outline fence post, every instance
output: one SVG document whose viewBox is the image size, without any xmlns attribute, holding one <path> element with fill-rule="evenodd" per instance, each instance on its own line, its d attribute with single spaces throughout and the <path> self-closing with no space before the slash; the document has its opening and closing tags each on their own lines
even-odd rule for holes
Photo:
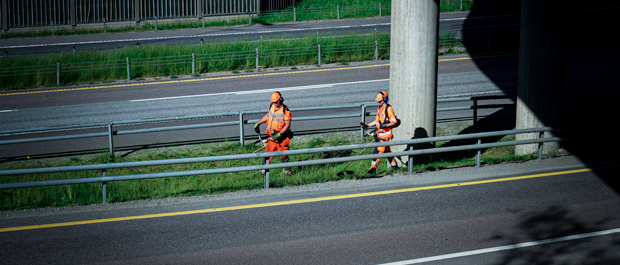
<svg viewBox="0 0 620 265">
<path fill-rule="evenodd" d="M 257 73 L 259 69 L 259 51 L 257 47 L 256 49 L 256 69 Z"/>
<path fill-rule="evenodd" d="M 476 160 L 476 167 L 480 167 L 481 161 L 481 150 L 479 149 L 477 149 Z M 481 138 L 478 138 L 477 140 L 477 144 L 480 145 L 481 143 Z"/>
<path fill-rule="evenodd" d="M 195 53 L 192 53 L 192 75 L 195 75 Z"/>
<path fill-rule="evenodd" d="M 478 103 L 477 105 L 478 100 L 479 99 L 475 98 L 473 100 L 473 126 L 476 127 L 477 125 L 477 107 Z"/>
<path fill-rule="evenodd" d="M 53 19 L 51 22 L 52 30 L 52 35 L 55 36 L 54 23 Z"/>
<path fill-rule="evenodd" d="M 413 155 L 409 155 L 408 158 L 408 164 L 407 162 L 408 168 L 408 173 L 411 174 L 413 173 L 413 163 L 414 163 L 413 159 Z M 412 151 L 414 149 L 413 145 L 410 144 L 408 147 L 408 151 Z"/>
<path fill-rule="evenodd" d="M 104 33 L 107 33 L 107 29 L 106 18 L 104 17 L 103 19 Z"/>
<path fill-rule="evenodd" d="M 252 16 L 251 12 L 248 13 L 249 19 L 249 25 L 253 24 L 252 23 Z"/>
<path fill-rule="evenodd" d="M 367 105 L 363 104 L 361 106 L 362 111 L 361 114 L 361 121 L 364 125 L 365 124 L 366 110 L 366 106 Z M 364 138 L 365 132 L 365 130 L 363 126 L 361 128 L 361 138 Z"/>
<path fill-rule="evenodd" d="M 240 111 L 239 113 L 239 117 L 240 135 L 240 142 L 241 146 L 244 146 L 244 112 Z"/>
<path fill-rule="evenodd" d="M 107 203 L 107 182 L 102 182 L 102 203 L 105 204 Z M 102 171 L 102 177 L 106 177 L 106 171 L 104 168 Z"/>
<path fill-rule="evenodd" d="M 158 30 L 158 18 L 159 17 L 155 16 L 155 29 Z"/>
<path fill-rule="evenodd" d="M 340 19 L 340 16 L 339 5 L 337 5 L 337 19 Z"/>
<path fill-rule="evenodd" d="M 265 169 L 265 189 L 268 189 L 269 187 L 269 169 Z M 263 164 L 266 165 L 270 164 L 269 163 L 269 158 L 264 158 L 263 160 Z"/>
<path fill-rule="evenodd" d="M 127 80 L 130 80 L 130 66 L 129 59 L 130 58 L 126 57 L 126 61 L 127 75 Z"/>
<path fill-rule="evenodd" d="M 318 45 L 318 66 L 322 65 L 321 64 L 321 47 L 319 43 Z"/>
<path fill-rule="evenodd" d="M 202 12 L 202 26 L 204 29 L 205 25 L 204 12 L 203 14 Z"/>
<path fill-rule="evenodd" d="M 379 60 L 378 59 L 378 42 L 379 41 L 375 40 L 375 61 Z"/>
<path fill-rule="evenodd" d="M 60 64 L 58 60 L 57 63 L 57 85 L 60 85 Z"/>
<path fill-rule="evenodd" d="M 460 3 L 460 9 L 462 12 L 463 8 L 463 0 L 461 0 Z"/>
<path fill-rule="evenodd" d="M 380 2 L 379 5 L 379 17 L 382 17 L 382 6 Z"/>
<path fill-rule="evenodd" d="M 294 22 L 298 21 L 297 20 L 296 15 L 296 8 L 294 8 Z"/>
<path fill-rule="evenodd" d="M 113 158 L 114 156 L 114 144 L 113 137 L 114 133 L 113 129 L 113 125 L 112 123 L 108 123 L 109 141 L 110 158 Z"/>
</svg>

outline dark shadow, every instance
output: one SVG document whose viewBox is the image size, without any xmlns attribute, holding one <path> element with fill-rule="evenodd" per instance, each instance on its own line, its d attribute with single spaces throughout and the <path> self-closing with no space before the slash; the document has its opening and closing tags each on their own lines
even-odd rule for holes
<svg viewBox="0 0 620 265">
<path fill-rule="evenodd" d="M 620 239 L 613 235 L 607 235 L 611 238 L 611 242 L 598 241 L 596 237 L 573 240 L 568 240 L 528 247 L 516 248 L 501 253 L 505 253 L 497 264 L 617 264 L 620 254 Z M 497 234 L 492 241 L 511 242 L 508 244 L 515 244 L 523 242 L 540 242 L 544 240 L 563 238 L 568 236 L 579 235 L 605 230 L 604 225 L 609 221 L 605 219 L 592 221 L 588 218 L 579 217 L 568 209 L 560 206 L 551 206 L 544 210 L 522 214 L 519 218 L 514 234 L 508 235 Z"/>
<path fill-rule="evenodd" d="M 521 100 L 548 126 L 569 126 L 581 124 L 606 123 L 620 122 L 617 106 L 620 101 L 620 78 L 618 65 L 620 65 L 620 43 L 611 41 L 609 32 L 615 32 L 620 18 L 620 2 L 607 0 L 599 1 L 558 1 L 548 14 L 556 19 L 549 19 L 543 27 L 555 25 L 559 31 L 556 48 L 543 51 L 545 53 L 561 53 L 553 63 L 564 68 L 557 71 L 548 78 L 562 78 L 557 88 L 549 90 L 547 103 L 541 103 L 540 98 L 525 98 L 523 91 L 516 92 Z M 462 28 L 463 45 L 470 52 L 477 67 L 506 94 L 513 92 L 517 86 L 518 80 L 523 80 L 524 76 L 519 76 L 519 63 L 531 66 L 531 61 L 519 61 L 521 43 L 526 43 L 531 47 L 537 40 L 522 39 L 521 23 L 522 19 L 522 0 L 503 1 L 479 0 L 474 2 L 472 9 Z M 560 143 L 562 147 L 588 165 L 594 168 L 597 174 L 619 194 L 618 177 L 607 170 L 599 170 L 598 167 L 617 164 L 620 157 L 617 153 L 620 147 L 616 131 L 618 126 L 608 125 L 581 129 L 573 132 L 557 132 L 554 136 L 567 137 L 595 134 L 595 136 Z M 554 106 L 551 113 L 537 111 L 544 108 L 539 104 L 549 104 Z M 461 153 L 452 158 L 471 157 L 472 153 Z M 478 131 L 468 127 L 463 133 Z M 457 145 L 456 141 L 443 146 Z M 516 122 L 516 115 L 511 118 L 512 122 Z"/>
<path fill-rule="evenodd" d="M 513 130 L 515 125 L 514 118 L 515 108 L 505 108 L 478 120 L 476 126 L 469 126 L 457 134 L 459 135 L 486 132 L 505 130 Z M 465 151 L 458 151 L 440 154 L 437 155 L 436 160 L 441 160 L 449 162 L 459 161 L 465 159 L 475 157 L 477 150 L 467 150 Z M 449 141 L 441 145 L 440 147 L 447 147 L 467 145 L 477 144 L 477 139 L 466 139 L 464 140 L 457 140 Z M 505 136 L 497 136 L 495 137 L 489 137 L 481 138 L 481 143 L 489 143 L 496 142 Z M 480 149 L 483 152 L 487 149 Z"/>
</svg>

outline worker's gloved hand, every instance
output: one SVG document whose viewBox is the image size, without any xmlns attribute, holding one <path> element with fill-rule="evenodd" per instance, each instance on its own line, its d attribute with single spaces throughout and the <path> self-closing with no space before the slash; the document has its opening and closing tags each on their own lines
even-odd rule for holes
<svg viewBox="0 0 620 265">
<path fill-rule="evenodd" d="M 365 122 L 360 122 L 360 126 L 365 129 L 369 128 L 367 127 L 369 126 L 364 123 Z"/>
<path fill-rule="evenodd" d="M 260 127 L 258 123 L 255 123 L 254 128 L 254 129 L 257 134 L 260 133 Z"/>
<path fill-rule="evenodd" d="M 388 127 L 386 123 L 380 123 L 380 129 L 384 129 Z"/>
<path fill-rule="evenodd" d="M 273 135 L 272 138 L 274 140 L 276 140 L 281 137 L 281 134 L 279 133 L 277 133 Z"/>
</svg>

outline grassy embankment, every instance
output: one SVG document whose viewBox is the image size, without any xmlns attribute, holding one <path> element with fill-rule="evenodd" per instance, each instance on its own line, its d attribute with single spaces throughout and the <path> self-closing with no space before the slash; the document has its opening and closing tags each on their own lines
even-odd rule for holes
<svg viewBox="0 0 620 265">
<path fill-rule="evenodd" d="M 258 172 L 233 173 L 141 180 L 112 182 L 107 184 L 108 202 L 118 202 L 144 199 L 222 193 L 243 190 L 260 189 L 264 187 L 264 177 Z M 238 143 L 223 143 L 183 146 L 170 149 L 156 149 L 111 159 L 105 153 L 91 157 L 77 157 L 42 160 L 30 160 L 1 164 L 0 169 L 30 168 L 78 165 L 167 159 L 252 153 L 261 147 L 252 143 L 241 147 Z M 86 184 L 0 190 L 0 210 L 6 210 L 102 203 L 101 184 Z M 340 163 L 293 168 L 295 174 L 291 176 L 282 174 L 280 170 L 273 170 L 270 179 L 270 187 L 282 187 L 341 180 L 366 178 L 366 172 L 370 166 L 370 161 L 358 161 L 350 163 Z M 230 161 L 134 168 L 107 170 L 107 176 L 147 173 L 179 171 L 239 166 L 260 165 L 261 159 Z M 370 136 L 363 139 L 358 138 L 357 133 L 345 134 L 340 134 L 312 138 L 308 136 L 296 137 L 291 145 L 292 149 L 298 149 L 351 144 L 371 141 Z M 475 151 L 436 154 L 433 163 L 414 165 L 414 172 L 464 166 L 471 166 L 475 164 Z M 1 183 L 28 181 L 93 177 L 102 175 L 100 171 L 74 172 L 0 177 Z M 534 159 L 534 155 L 522 156 L 515 156 L 513 146 L 482 150 L 482 164 L 489 164 L 508 161 L 519 161 Z M 302 161 L 333 157 L 372 154 L 371 148 L 349 152 L 332 152 L 292 156 L 290 161 Z M 471 124 L 463 122 L 448 125 L 458 128 L 446 129 L 446 126 L 438 127 L 438 135 L 452 134 L 467 127 Z M 435 143 L 437 147 L 474 143 L 472 142 L 443 142 Z M 386 168 L 385 159 L 382 159 L 378 174 L 383 175 L 391 173 Z M 338 177 L 337 173 L 349 169 L 355 173 Z M 496 140 L 499 141 L 515 140 L 513 136 Z M 279 158 L 274 158 L 273 163 L 280 163 Z M 397 172 L 407 172 L 406 167 Z M 545 156 L 553 156 L 560 153 L 552 153 Z"/>
</svg>

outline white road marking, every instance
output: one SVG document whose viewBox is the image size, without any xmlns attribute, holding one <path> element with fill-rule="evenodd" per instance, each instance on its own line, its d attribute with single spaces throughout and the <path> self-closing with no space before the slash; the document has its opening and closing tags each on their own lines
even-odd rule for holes
<svg viewBox="0 0 620 265">
<path fill-rule="evenodd" d="M 374 24 L 370 24 L 346 26 L 321 27 L 313 28 L 289 29 L 278 30 L 256 31 L 235 32 L 225 33 L 201 34 L 178 36 L 155 37 L 112 40 L 87 41 L 81 42 L 52 43 L 48 44 L 15 45 L 13 46 L 0 46 L 0 49 L 17 48 L 43 47 L 48 46 L 74 45 L 87 44 L 107 43 L 122 42 L 150 41 L 157 40 L 161 40 L 185 38 L 191 38 L 204 37 L 219 36 L 236 35 L 255 34 L 276 33 L 287 32 L 316 30 L 349 28 L 358 27 L 369 27 L 376 26 L 391 25 L 391 23 L 376 23 Z"/>
<path fill-rule="evenodd" d="M 0 110 L 0 113 L 13 112 L 18 111 L 16 110 Z"/>
<path fill-rule="evenodd" d="M 381 264 L 382 265 L 399 265 L 416 264 L 461 257 L 483 254 L 502 251 L 548 244 L 567 241 L 587 238 L 618 233 L 620 233 L 620 227 L 615 229 L 605 230 L 601 231 L 557 238 L 537 241 L 520 243 L 516 244 L 482 249 L 448 254 L 436 256 L 389 263 Z"/>
<path fill-rule="evenodd" d="M 311 89 L 320 88 L 327 88 L 339 85 L 345 85 L 367 83 L 376 82 L 389 81 L 389 79 L 381 79 L 377 80 L 362 81 L 339 83 L 325 84 L 305 86 L 290 87 L 253 90 L 230 92 L 215 93 L 207 94 L 191 95 L 171 97 L 131 100 L 128 102 L 138 102 L 149 101 L 162 100 L 177 99 L 186 98 L 205 97 L 209 96 L 232 95 L 242 95 L 264 93 L 272 93 L 276 91 L 290 91 Z"/>
</svg>

